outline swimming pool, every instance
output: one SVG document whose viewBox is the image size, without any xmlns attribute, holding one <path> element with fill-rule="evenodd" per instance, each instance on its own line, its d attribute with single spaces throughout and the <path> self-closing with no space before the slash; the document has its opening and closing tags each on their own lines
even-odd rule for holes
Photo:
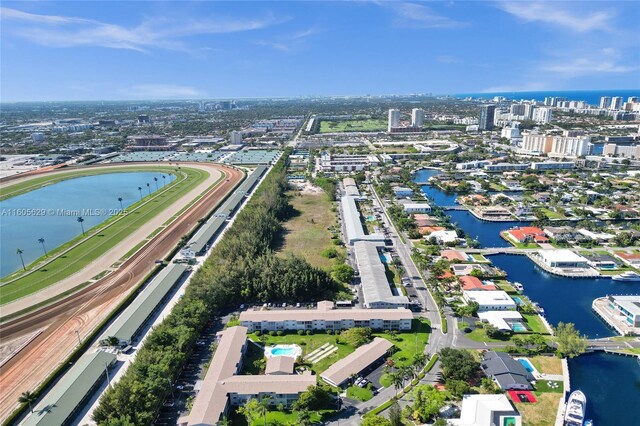
<svg viewBox="0 0 640 426">
<path fill-rule="evenodd" d="M 296 358 L 302 354 L 302 349 L 297 345 L 277 345 L 273 346 L 269 346 L 265 347 L 265 356 L 268 358 L 278 356 L 285 356 L 289 357 Z"/>
<path fill-rule="evenodd" d="M 510 325 L 512 330 L 516 332 L 520 332 L 527 331 L 527 327 L 523 324 L 519 322 L 512 322 Z"/>
<path fill-rule="evenodd" d="M 515 301 L 517 305 L 522 305 L 523 303 L 522 299 L 520 297 L 516 296 L 512 296 L 511 298 Z"/>
<path fill-rule="evenodd" d="M 392 260 L 391 256 L 385 253 L 381 253 L 383 254 L 380 254 L 380 258 L 383 263 L 387 263 L 388 264 L 392 262 Z"/>
<path fill-rule="evenodd" d="M 531 373 L 535 371 L 535 369 L 529 361 L 528 359 L 524 358 L 518 358 L 518 362 L 529 372 Z"/>
</svg>

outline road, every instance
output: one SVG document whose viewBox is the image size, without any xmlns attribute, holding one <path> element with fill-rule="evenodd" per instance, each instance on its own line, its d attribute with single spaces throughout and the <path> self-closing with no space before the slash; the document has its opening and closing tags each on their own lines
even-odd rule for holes
<svg viewBox="0 0 640 426">
<path fill-rule="evenodd" d="M 120 266 L 117 271 L 76 293 L 53 304 L 21 318 L 0 325 L 0 335 L 4 341 L 41 329 L 45 330 L 0 368 L 0 388 L 4 390 L 0 396 L 0 418 L 4 419 L 18 406 L 17 399 L 23 391 L 34 391 L 76 348 L 79 340 L 88 337 L 102 321 L 155 267 L 155 260 L 164 258 L 176 245 L 182 236 L 188 233 L 197 223 L 199 219 L 206 216 L 243 177 L 243 171 L 226 166 L 214 166 L 226 174 L 226 179 L 209 191 L 178 219 L 169 225 L 134 255 Z"/>
</svg>

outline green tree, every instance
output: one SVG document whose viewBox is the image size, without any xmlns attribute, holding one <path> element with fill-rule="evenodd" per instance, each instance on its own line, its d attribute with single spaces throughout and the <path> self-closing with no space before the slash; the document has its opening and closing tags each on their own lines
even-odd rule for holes
<svg viewBox="0 0 640 426">
<path fill-rule="evenodd" d="M 389 417 L 390 425 L 393 426 L 403 426 L 404 424 L 402 420 L 402 413 L 400 408 L 398 404 L 394 403 L 389 409 Z"/>
<path fill-rule="evenodd" d="M 39 237 L 38 242 L 42 245 L 45 256 L 45 258 L 48 254 L 45 245 L 45 240 L 44 238 L 40 238 Z"/>
<path fill-rule="evenodd" d="M 303 426 L 307 426 L 311 424 L 311 416 L 309 411 L 305 409 L 298 411 L 296 413 L 297 424 Z"/>
<path fill-rule="evenodd" d="M 399 389 L 400 390 L 404 387 L 405 378 L 402 373 L 398 372 L 394 372 L 392 373 L 388 373 L 391 384 L 394 386 L 396 399 L 397 397 Z"/>
<path fill-rule="evenodd" d="M 353 278 L 355 272 L 353 268 L 345 263 L 340 264 L 333 265 L 332 273 L 332 277 L 337 281 L 343 283 L 349 283 Z"/>
<path fill-rule="evenodd" d="M 246 420 L 248 425 L 250 425 L 260 416 L 261 412 L 260 404 L 257 399 L 250 398 L 246 403 L 238 408 L 238 413 L 244 416 Z"/>
<path fill-rule="evenodd" d="M 29 391 L 25 391 L 19 396 L 18 401 L 19 403 L 24 404 L 28 404 L 31 413 L 33 413 L 33 410 L 32 405 L 37 399 L 36 395 L 33 393 Z"/>
<path fill-rule="evenodd" d="M 24 252 L 22 249 L 18 248 L 17 247 L 16 254 L 20 255 L 19 256 L 22 264 L 23 270 L 27 271 L 24 263 L 23 256 L 22 256 Z"/>
<path fill-rule="evenodd" d="M 304 410 L 315 411 L 326 409 L 331 406 L 334 400 L 332 395 L 320 385 L 311 386 L 304 392 L 300 396 L 293 406 L 294 411 L 300 411 Z"/>
<path fill-rule="evenodd" d="M 386 418 L 379 415 L 373 415 L 371 416 L 365 416 L 361 422 L 361 426 L 391 426 L 392 424 L 390 420 Z"/>
<path fill-rule="evenodd" d="M 77 220 L 77 222 L 79 222 L 81 226 L 83 236 L 84 234 L 85 236 L 85 232 L 83 224 L 84 220 L 82 217 L 78 217 Z"/>
<path fill-rule="evenodd" d="M 479 363 L 476 361 L 471 353 L 465 350 L 449 348 L 443 348 L 439 353 L 439 359 L 441 363 L 443 376 L 446 381 L 451 380 L 458 380 L 469 381 L 476 375 L 479 369 Z"/>
<path fill-rule="evenodd" d="M 463 395 L 469 393 L 471 388 L 468 383 L 462 380 L 448 380 L 446 386 L 447 388 L 456 399 L 461 399 Z"/>
<path fill-rule="evenodd" d="M 572 358 L 585 352 L 587 347 L 588 342 L 585 336 L 580 334 L 573 323 L 567 323 L 559 322 L 554 331 L 554 340 L 557 345 L 557 352 L 558 356 Z"/>
<path fill-rule="evenodd" d="M 355 347 L 358 347 L 371 341 L 372 337 L 372 332 L 370 328 L 366 327 L 355 327 L 350 329 L 344 330 L 340 333 L 340 337 L 342 341 L 346 343 Z"/>
</svg>

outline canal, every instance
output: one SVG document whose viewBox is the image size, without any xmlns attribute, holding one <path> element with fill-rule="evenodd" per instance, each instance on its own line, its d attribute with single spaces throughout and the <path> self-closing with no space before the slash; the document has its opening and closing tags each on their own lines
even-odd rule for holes
<svg viewBox="0 0 640 426">
<path fill-rule="evenodd" d="M 156 182 L 158 189 L 174 180 L 176 176 L 165 174 L 164 180 L 160 172 L 125 172 L 123 173 L 110 173 L 65 180 L 0 202 L 1 219 L 0 228 L 0 278 L 10 274 L 23 267 L 17 249 L 23 250 L 22 256 L 26 265 L 44 255 L 44 249 L 50 251 L 83 233 L 77 217 L 82 216 L 85 231 L 103 222 L 123 208 L 128 207 L 156 190 Z M 44 246 L 38 241 L 40 237 L 44 239 Z M 122 197 L 122 206 L 118 199 Z"/>
<path fill-rule="evenodd" d="M 591 338 L 612 336 L 617 334 L 593 313 L 591 306 L 593 299 L 611 294 L 637 294 L 640 287 L 636 284 L 615 282 L 609 279 L 571 279 L 558 277 L 544 272 L 525 256 L 503 255 L 489 256 L 492 262 L 507 273 L 510 281 L 524 284 L 524 294 L 544 308 L 547 320 L 554 326 L 560 321 L 574 323 L 577 329 Z M 588 397 L 588 413 L 597 425 L 640 424 L 640 366 L 637 359 L 605 354 L 593 354 L 571 360 L 570 367 L 572 389 L 582 389 Z M 468 234 L 479 241 L 482 247 L 505 247 L 510 245 L 499 236 L 499 232 L 524 223 L 485 222 L 464 211 L 448 211 L 452 220 Z M 455 194 L 448 194 L 432 186 L 423 186 L 421 191 L 437 205 L 455 205 Z M 430 177 L 439 173 L 435 170 L 421 170 L 415 173 L 415 181 L 424 182 Z M 625 410 L 621 403 L 628 407 L 623 416 L 620 410 Z M 627 417 L 631 422 L 621 421 Z"/>
</svg>

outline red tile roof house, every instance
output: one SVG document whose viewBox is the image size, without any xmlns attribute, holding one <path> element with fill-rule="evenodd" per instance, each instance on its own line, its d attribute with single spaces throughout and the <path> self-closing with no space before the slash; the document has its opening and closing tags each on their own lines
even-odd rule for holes
<svg viewBox="0 0 640 426">
<path fill-rule="evenodd" d="M 635 253 L 619 252 L 615 252 L 614 254 L 624 262 L 630 266 L 639 267 L 640 267 L 640 254 Z"/>
<path fill-rule="evenodd" d="M 441 256 L 446 259 L 452 261 L 468 261 L 470 256 L 466 254 L 466 253 L 455 250 L 442 250 L 441 252 Z"/>
<path fill-rule="evenodd" d="M 549 241 L 549 240 L 545 235 L 543 230 L 539 228 L 535 227 L 522 227 L 506 231 L 508 235 L 515 240 L 521 243 L 524 243 L 529 241 L 533 241 L 537 243 L 545 243 Z"/>
<path fill-rule="evenodd" d="M 498 289 L 492 284 L 484 284 L 481 280 L 476 277 L 470 276 L 462 276 L 458 278 L 461 282 L 461 286 L 462 290 L 468 291 L 483 290 L 490 291 L 494 291 Z"/>
</svg>

